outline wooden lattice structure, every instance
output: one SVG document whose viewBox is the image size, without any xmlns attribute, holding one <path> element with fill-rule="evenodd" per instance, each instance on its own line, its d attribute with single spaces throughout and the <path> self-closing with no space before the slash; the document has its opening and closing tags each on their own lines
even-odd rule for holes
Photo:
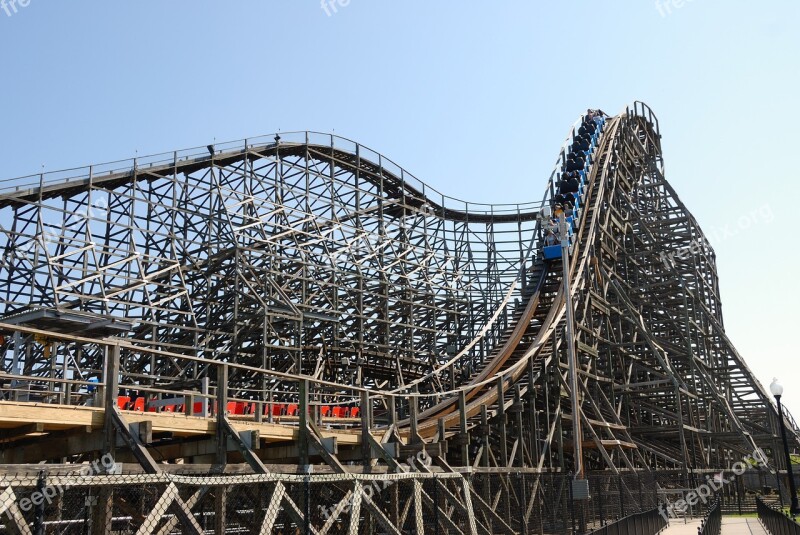
<svg viewBox="0 0 800 535">
<path fill-rule="evenodd" d="M 306 131 L 0 182 L 0 210 L 2 367 L 4 402 L 0 403 L 3 462 L 18 467 L 45 461 L 63 467 L 107 454 L 155 475 L 177 462 L 188 472 L 298 473 L 314 465 L 316 471 L 381 473 L 478 471 L 486 474 L 571 472 L 576 469 L 575 444 L 581 445 L 582 473 L 615 475 L 724 470 L 760 448 L 781 468 L 777 413 L 769 397 L 725 335 L 714 254 L 697 223 L 664 177 L 658 123 L 650 109 L 638 102 L 606 121 L 593 149 L 567 265 L 542 256 L 543 209 L 551 204 L 572 131 L 540 201 L 505 205 L 469 203 L 439 193 L 385 157 L 346 139 Z M 462 496 L 475 498 L 463 512 L 470 531 L 494 522 L 491 484 L 477 490 L 466 482 Z M 190 497 L 162 503 L 179 505 L 175 518 L 187 526 L 195 524 Z M 574 338 L 568 338 L 564 273 L 569 275 Z M 290 522 L 309 522 L 303 498 L 291 502 Z M 391 522 L 366 499 L 360 513 L 383 525 Z M 413 467 L 405 460 L 424 451 L 433 464 Z M 574 347 L 577 381 L 569 381 L 568 344 Z M 409 496 L 422 509 L 430 495 L 417 486 Z M 530 516 L 538 486 L 518 504 Z M 106 528 L 114 515 L 109 508 L 96 519 Z M 580 438 L 573 436 L 573 418 L 579 418 Z M 224 508 L 224 492 L 214 502 Z"/>
</svg>

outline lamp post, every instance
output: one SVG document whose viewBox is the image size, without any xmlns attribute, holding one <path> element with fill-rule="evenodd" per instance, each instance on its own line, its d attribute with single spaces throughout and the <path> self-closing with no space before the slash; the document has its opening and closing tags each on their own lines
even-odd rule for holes
<svg viewBox="0 0 800 535">
<path fill-rule="evenodd" d="M 777 402 L 779 421 L 783 444 L 787 467 L 787 474 L 789 481 L 789 488 L 791 501 L 790 512 L 793 515 L 800 513 L 800 506 L 798 506 L 798 502 L 791 461 L 788 444 L 781 402 L 781 397 L 783 393 L 783 386 L 774 378 L 770 386 L 770 390 Z"/>
</svg>

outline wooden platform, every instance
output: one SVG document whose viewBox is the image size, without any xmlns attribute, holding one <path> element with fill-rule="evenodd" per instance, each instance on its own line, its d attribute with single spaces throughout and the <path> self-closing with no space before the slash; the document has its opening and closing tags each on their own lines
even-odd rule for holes
<svg viewBox="0 0 800 535">
<path fill-rule="evenodd" d="M 102 408 L 87 406 L 71 406 L 24 402 L 0 401 L 0 447 L 4 452 L 5 462 L 18 462 L 23 459 L 27 462 L 50 459 L 77 452 L 82 447 L 71 444 L 69 440 L 81 440 L 90 451 L 96 440 L 102 435 L 105 425 L 105 414 Z M 215 417 L 188 416 L 178 413 L 121 411 L 126 422 L 130 425 L 146 423 L 154 437 L 167 437 L 174 440 L 191 440 L 213 439 L 216 433 L 217 422 Z M 280 446 L 296 447 L 299 436 L 296 417 L 282 423 L 256 422 L 246 416 L 233 416 L 228 418 L 236 431 L 241 433 L 256 432 L 260 449 Z M 323 439 L 334 439 L 337 447 L 352 448 L 358 447 L 361 442 L 361 430 L 328 428 L 324 419 L 320 431 Z M 340 419 L 339 424 L 346 424 Z"/>
</svg>

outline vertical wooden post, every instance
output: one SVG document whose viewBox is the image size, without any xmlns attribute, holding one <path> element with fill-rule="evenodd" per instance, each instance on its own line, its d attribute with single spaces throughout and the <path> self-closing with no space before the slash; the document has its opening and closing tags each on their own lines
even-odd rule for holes
<svg viewBox="0 0 800 535">
<path fill-rule="evenodd" d="M 459 393 L 459 429 L 461 436 L 461 461 L 463 466 L 471 466 L 469 454 L 469 437 L 467 425 L 467 410 L 465 393 L 462 389 Z"/>
<path fill-rule="evenodd" d="M 508 467 L 507 435 L 506 426 L 506 417 L 504 403 L 504 381 L 503 377 L 499 377 L 497 383 L 498 407 L 498 413 L 497 417 L 500 433 L 500 457 L 503 469 L 504 468 Z"/>
<path fill-rule="evenodd" d="M 309 381 L 306 379 L 300 381 L 299 386 L 299 464 L 306 469 L 309 464 L 309 430 L 308 421 L 309 391 Z"/>
<path fill-rule="evenodd" d="M 192 394 L 188 394 L 184 396 L 184 414 L 187 416 L 194 416 L 194 410 L 195 396 Z"/>
<path fill-rule="evenodd" d="M 388 425 L 391 426 L 396 425 L 397 421 L 396 405 L 396 401 L 394 396 L 389 396 L 387 400 L 387 408 L 388 416 L 387 414 L 388 421 Z"/>
<path fill-rule="evenodd" d="M 216 418 L 216 440 L 217 444 L 216 463 L 220 474 L 224 474 L 227 461 L 227 436 L 225 432 L 224 420 L 226 416 L 228 392 L 228 365 L 223 363 L 217 367 Z M 215 489 L 215 513 L 214 522 L 216 534 L 224 534 L 226 527 L 227 505 L 227 487 L 218 485 Z"/>
<path fill-rule="evenodd" d="M 418 431 L 418 398 L 413 395 L 409 397 L 409 411 L 411 430 L 410 443 L 420 443 L 420 437 Z"/>
<path fill-rule="evenodd" d="M 370 406 L 371 402 L 369 392 L 363 390 L 360 397 L 361 399 L 361 410 L 360 414 L 361 420 L 361 447 L 362 461 L 365 473 L 371 472 L 372 450 L 369 439 L 371 426 L 371 415 Z"/>
<path fill-rule="evenodd" d="M 209 384 L 210 382 L 208 377 L 203 377 L 201 380 L 201 392 L 203 395 L 202 400 L 202 407 L 201 414 L 204 418 L 210 416 L 209 405 L 209 400 L 208 395 L 210 391 L 210 387 Z"/>
<path fill-rule="evenodd" d="M 113 458 L 115 454 L 116 438 L 116 431 L 110 414 L 116 409 L 119 384 L 119 372 L 120 350 L 119 345 L 114 345 L 106 348 L 106 352 L 104 376 L 104 424 L 105 434 L 104 453 L 110 454 Z"/>
<path fill-rule="evenodd" d="M 115 457 L 116 441 L 116 431 L 111 414 L 116 410 L 119 380 L 120 349 L 118 345 L 107 346 L 105 352 L 104 387 L 103 392 L 104 424 L 105 436 L 103 453 L 113 458 Z M 96 493 L 96 502 L 93 506 L 92 515 L 92 533 L 97 535 L 111 532 L 112 526 L 113 502 L 113 492 L 112 487 L 101 487 Z M 99 462 L 98 467 L 103 465 Z"/>
<path fill-rule="evenodd" d="M 517 440 L 517 445 L 515 458 L 511 460 L 513 465 L 516 459 L 520 459 L 517 465 L 521 467 L 525 464 L 523 443 L 524 439 L 523 414 L 523 403 L 519 385 L 515 385 L 515 400 L 514 405 L 515 411 L 514 413 L 516 426 Z"/>
<path fill-rule="evenodd" d="M 227 410 L 228 386 L 228 374 L 229 372 L 227 364 L 220 364 L 217 369 L 216 424 L 216 436 L 217 444 L 216 461 L 222 474 L 227 463 L 227 439 L 224 422 Z"/>
<path fill-rule="evenodd" d="M 534 379 L 535 377 L 532 357 L 528 362 L 528 393 L 529 401 L 528 405 L 529 425 L 529 450 L 533 456 L 532 461 L 535 467 L 539 460 L 540 454 L 539 443 L 537 434 L 539 429 L 538 415 L 536 408 L 536 391 L 534 387 Z"/>
<path fill-rule="evenodd" d="M 299 460 L 300 468 L 305 475 L 300 508 L 302 512 L 304 521 L 303 532 L 306 534 L 310 533 L 310 486 L 309 475 L 311 471 L 309 458 L 310 440 L 310 429 L 308 423 L 309 393 L 309 381 L 305 379 L 300 381 L 299 386 L 299 435 L 300 440 L 299 447 Z"/>
<path fill-rule="evenodd" d="M 484 468 L 488 468 L 490 464 L 489 440 L 490 432 L 488 417 L 488 413 L 486 405 L 481 405 L 481 427 L 482 445 L 483 449 L 481 463 Z M 491 479 L 492 475 L 488 472 L 483 476 L 486 478 L 483 487 L 484 502 L 491 503 Z"/>
<path fill-rule="evenodd" d="M 399 487 L 405 482 L 401 481 L 396 481 L 391 487 L 391 512 L 394 525 L 397 526 L 400 522 L 400 491 Z M 395 426 L 397 422 L 396 401 L 395 396 L 388 396 L 386 403 L 387 403 L 387 423 L 389 427 Z"/>
</svg>

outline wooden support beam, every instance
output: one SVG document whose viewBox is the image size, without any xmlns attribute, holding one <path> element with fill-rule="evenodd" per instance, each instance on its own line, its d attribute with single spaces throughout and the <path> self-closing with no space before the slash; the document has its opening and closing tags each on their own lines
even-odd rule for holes
<svg viewBox="0 0 800 535">
<path fill-rule="evenodd" d="M 518 461 L 517 466 L 521 467 L 525 465 L 524 458 L 524 436 L 523 415 L 524 407 L 519 384 L 515 385 L 515 401 L 513 406 L 516 425 L 515 424 L 517 438 L 515 452 L 518 454 L 513 455 L 510 461 L 513 466 L 518 457 Z"/>
<path fill-rule="evenodd" d="M 231 439 L 246 461 L 252 468 L 254 473 L 261 474 L 269 473 L 269 471 L 253 450 L 259 446 L 259 434 L 257 430 L 247 431 L 245 438 L 236 430 L 226 416 L 221 418 L 225 436 Z M 225 453 L 226 459 L 228 449 L 226 440 L 225 449 Z"/>
<path fill-rule="evenodd" d="M 33 423 L 11 428 L 4 429 L 0 429 L 0 440 L 3 441 L 15 439 L 20 437 L 24 437 L 27 435 L 36 434 L 44 432 L 45 427 L 43 423 L 38 422 Z M 0 446 L 6 447 L 6 444 L 0 444 Z"/>
<path fill-rule="evenodd" d="M 418 397 L 411 395 L 408 400 L 409 404 L 410 433 L 409 441 L 412 443 L 424 442 L 419 434 L 418 407 Z"/>
<path fill-rule="evenodd" d="M 216 424 L 217 423 L 215 436 L 217 441 L 216 463 L 219 467 L 219 471 L 223 472 L 227 461 L 227 432 L 226 419 L 228 392 L 228 368 L 227 364 L 221 364 L 217 368 Z"/>
<path fill-rule="evenodd" d="M 309 384 L 308 380 L 302 380 L 299 384 L 299 448 L 300 454 L 298 463 L 302 466 L 307 466 L 309 463 L 309 446 L 311 441 L 310 434 L 311 434 L 308 422 L 309 390 Z"/>
<path fill-rule="evenodd" d="M 371 400 L 368 392 L 362 390 L 361 395 L 361 442 L 362 462 L 366 472 L 373 464 L 373 459 L 372 450 L 367 435 L 370 435 L 372 426 L 370 406 L 371 408 Z"/>
<path fill-rule="evenodd" d="M 159 473 L 160 469 L 157 464 L 147 450 L 141 439 L 137 433 L 132 433 L 129 426 L 118 409 L 115 407 L 106 415 L 110 416 L 116 428 L 118 434 L 132 452 L 146 472 L 152 474 Z"/>
<path fill-rule="evenodd" d="M 46 436 L 22 440 L 12 444 L 2 451 L 2 460 L 4 464 L 24 464 L 40 462 L 44 460 L 53 460 L 91 452 L 102 451 L 105 445 L 106 435 L 104 431 L 93 431 L 92 426 L 84 426 L 60 432 L 51 432 Z"/>
<path fill-rule="evenodd" d="M 498 396 L 497 407 L 498 412 L 496 419 L 499 429 L 500 453 L 500 460 L 501 466 L 505 467 L 508 466 L 507 432 L 506 425 L 507 424 L 504 399 L 505 381 L 503 377 L 498 377 L 497 382 L 497 398 Z"/>
<path fill-rule="evenodd" d="M 470 438 L 468 433 L 466 395 L 464 391 L 460 389 L 459 394 L 459 404 L 458 408 L 459 412 L 459 427 L 462 439 L 460 444 L 461 462 L 463 466 L 470 466 L 469 449 Z"/>
</svg>

